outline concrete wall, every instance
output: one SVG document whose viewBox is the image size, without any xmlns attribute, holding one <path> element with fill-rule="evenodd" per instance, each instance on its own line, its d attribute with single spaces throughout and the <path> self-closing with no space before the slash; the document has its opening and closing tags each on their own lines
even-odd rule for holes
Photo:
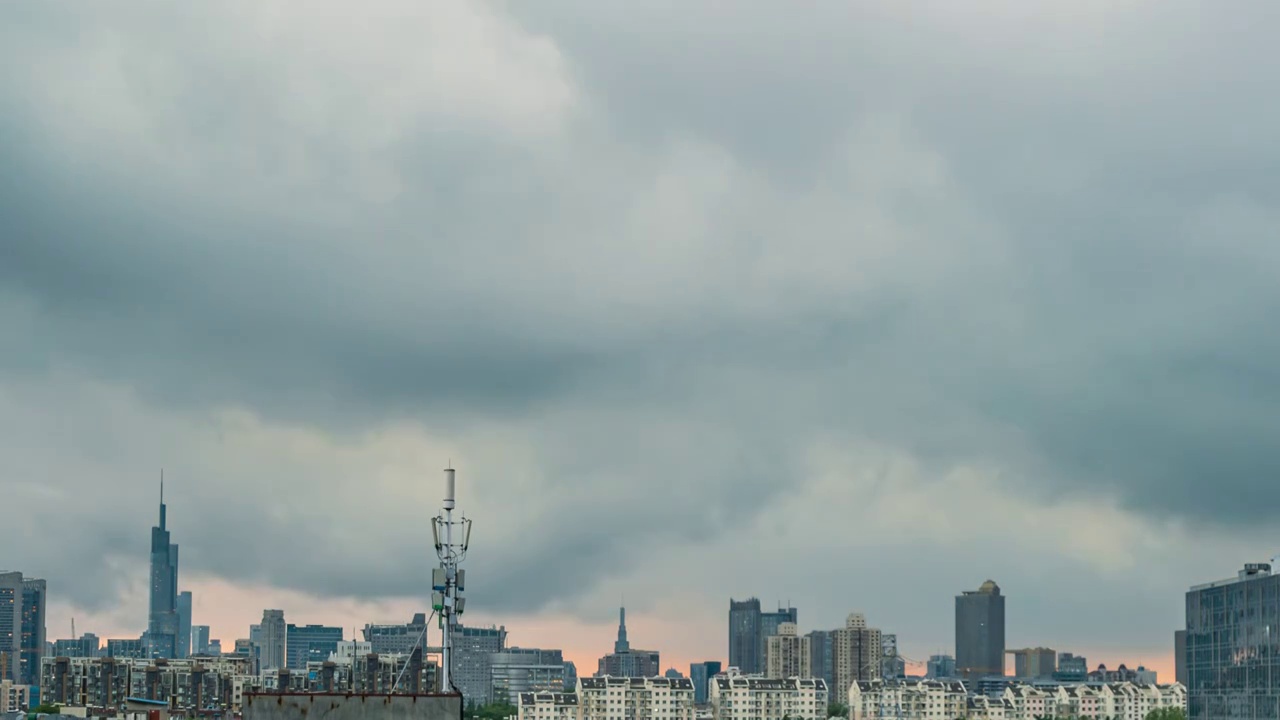
<svg viewBox="0 0 1280 720">
<path fill-rule="evenodd" d="M 371 695 L 336 693 L 332 694 L 262 694 L 246 695 L 243 704 L 243 720 L 462 720 L 462 697 L 458 695 Z"/>
</svg>

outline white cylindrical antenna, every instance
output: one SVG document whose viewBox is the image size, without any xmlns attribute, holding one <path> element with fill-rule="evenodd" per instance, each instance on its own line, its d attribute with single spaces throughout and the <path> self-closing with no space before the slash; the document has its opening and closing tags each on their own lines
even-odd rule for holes
<svg viewBox="0 0 1280 720">
<path fill-rule="evenodd" d="M 451 468 L 445 469 L 446 488 L 443 508 L 447 510 L 452 510 L 455 506 L 455 471 Z"/>
</svg>

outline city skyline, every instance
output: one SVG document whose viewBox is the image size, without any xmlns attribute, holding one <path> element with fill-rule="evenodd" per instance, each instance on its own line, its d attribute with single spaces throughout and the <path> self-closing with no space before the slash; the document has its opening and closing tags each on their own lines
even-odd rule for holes
<svg viewBox="0 0 1280 720">
<path fill-rule="evenodd" d="M 586 672 L 613 642 L 617 597 L 627 597 L 630 637 L 675 667 L 726 656 L 724 600 L 753 596 L 798 607 L 800 632 L 839 628 L 848 613 L 862 613 L 913 659 L 953 650 L 954 595 L 993 577 L 1007 596 L 1007 648 L 1052 647 L 1100 662 L 1154 665 L 1168 678 L 1186 587 L 1277 551 L 1267 510 L 1280 500 L 1274 310 L 1280 307 L 1274 192 L 1280 171 L 1271 4 L 1205 13 L 1203 3 L 827 3 L 799 12 L 778 2 L 707 5 L 386 1 L 351 23 L 350 4 L 329 0 L 288 7 L 234 0 L 173 4 L 160 14 L 93 4 L 5 3 L 0 33 L 0 445 L 0 497 L 16 546 L 4 563 L 48 582 L 48 633 L 138 637 L 149 614 L 148 542 L 160 467 L 193 618 L 229 647 L 270 607 L 301 623 L 400 621 L 428 605 L 431 515 L 440 502 L 439 470 L 450 458 L 465 471 L 459 506 L 481 522 L 468 561 L 468 624 L 506 624 L 517 643 L 562 648 Z"/>
</svg>

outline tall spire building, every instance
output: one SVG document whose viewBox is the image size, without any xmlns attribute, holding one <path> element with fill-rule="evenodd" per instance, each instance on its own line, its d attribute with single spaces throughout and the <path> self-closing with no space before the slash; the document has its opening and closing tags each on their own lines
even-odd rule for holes
<svg viewBox="0 0 1280 720">
<path fill-rule="evenodd" d="M 625 608 L 620 608 L 618 629 L 614 652 L 601 658 L 598 665 L 597 676 L 630 677 L 656 677 L 660 675 L 660 659 L 658 651 L 632 650 L 628 641 L 625 623 Z"/>
<path fill-rule="evenodd" d="M 167 528 L 166 507 L 163 497 L 163 475 L 160 488 L 159 525 L 152 528 L 151 537 L 149 614 L 147 630 L 144 638 L 148 656 L 154 658 L 173 658 L 177 656 L 180 621 L 178 610 L 178 545 L 170 542 L 170 533 Z"/>
</svg>

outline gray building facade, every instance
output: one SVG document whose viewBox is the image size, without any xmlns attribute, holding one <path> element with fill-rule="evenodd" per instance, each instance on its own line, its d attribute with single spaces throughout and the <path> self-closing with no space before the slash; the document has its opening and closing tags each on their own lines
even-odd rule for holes
<svg viewBox="0 0 1280 720">
<path fill-rule="evenodd" d="M 410 654 L 423 638 L 427 623 L 427 615 L 423 613 L 416 613 L 410 622 L 402 624 L 367 624 L 362 632 L 364 640 L 370 643 L 372 652 L 380 654 Z"/>
<path fill-rule="evenodd" d="M 491 681 L 495 701 L 506 701 L 513 705 L 518 705 L 520 695 L 526 693 L 563 692 L 565 681 L 565 663 L 560 649 L 509 648 L 501 652 L 490 655 Z"/>
<path fill-rule="evenodd" d="M 994 581 L 988 580 L 976 591 L 965 591 L 955 598 L 955 616 L 956 670 L 960 678 L 973 679 L 989 676 L 1002 676 L 1004 672 L 1005 640 L 1005 598 Z"/>
<path fill-rule="evenodd" d="M 826 683 L 828 688 L 833 688 L 835 684 L 834 641 L 834 632 L 820 630 L 810 632 L 807 636 L 810 641 L 810 669 L 813 677 L 823 679 Z"/>
<path fill-rule="evenodd" d="M 956 677 L 956 663 L 954 657 L 943 654 L 938 655 L 932 655 L 927 662 L 926 667 L 926 677 L 930 679 L 947 679 Z"/>
<path fill-rule="evenodd" d="M 293 670 L 306 670 L 308 662 L 326 662 L 344 638 L 342 628 L 318 625 L 309 625 L 301 626 L 288 623 L 286 631 L 286 668 Z"/>
<path fill-rule="evenodd" d="M 741 601 L 731 599 L 728 618 L 728 662 L 730 667 L 735 667 L 745 674 L 759 673 L 763 671 L 764 658 L 761 649 L 761 607 L 757 597 Z"/>
<path fill-rule="evenodd" d="M 729 666 L 738 668 L 744 674 L 764 673 L 765 669 L 765 655 L 768 637 L 776 635 L 781 624 L 788 622 L 798 625 L 798 612 L 796 608 L 780 608 L 775 612 L 762 612 L 760 601 L 755 597 L 740 601 L 730 599 L 729 622 Z"/>
<path fill-rule="evenodd" d="M 491 656 L 506 649 L 506 627 L 475 628 L 457 625 L 452 635 L 453 653 L 452 681 L 463 696 L 467 705 L 482 705 L 493 701 L 491 666 Z M 449 692 L 450 688 L 443 688 L 443 692 Z"/>
<path fill-rule="evenodd" d="M 695 704 L 704 705 L 709 702 L 709 682 L 722 671 L 722 663 L 718 661 L 705 661 L 691 664 L 690 669 L 690 678 L 694 688 Z"/>
<path fill-rule="evenodd" d="M 192 655 L 205 655 L 210 653 L 209 643 L 210 643 L 210 626 L 197 625 L 192 627 Z"/>
<path fill-rule="evenodd" d="M 287 626 L 283 611 L 278 609 L 268 609 L 264 611 L 260 626 L 257 650 L 260 671 L 277 670 L 286 667 L 286 656 Z"/>
<path fill-rule="evenodd" d="M 1192 587 L 1186 594 L 1185 667 L 1189 717 L 1193 720 L 1258 720 L 1280 718 L 1280 632 L 1275 631 L 1280 624 L 1280 575 L 1272 575 L 1270 563 L 1253 563 L 1245 566 L 1235 578 Z"/>
<path fill-rule="evenodd" d="M 186 658 L 191 655 L 192 645 L 191 631 L 192 625 L 192 616 L 193 596 L 191 591 L 183 591 L 177 595 L 178 632 L 176 642 L 176 656 L 180 658 Z"/>
</svg>

